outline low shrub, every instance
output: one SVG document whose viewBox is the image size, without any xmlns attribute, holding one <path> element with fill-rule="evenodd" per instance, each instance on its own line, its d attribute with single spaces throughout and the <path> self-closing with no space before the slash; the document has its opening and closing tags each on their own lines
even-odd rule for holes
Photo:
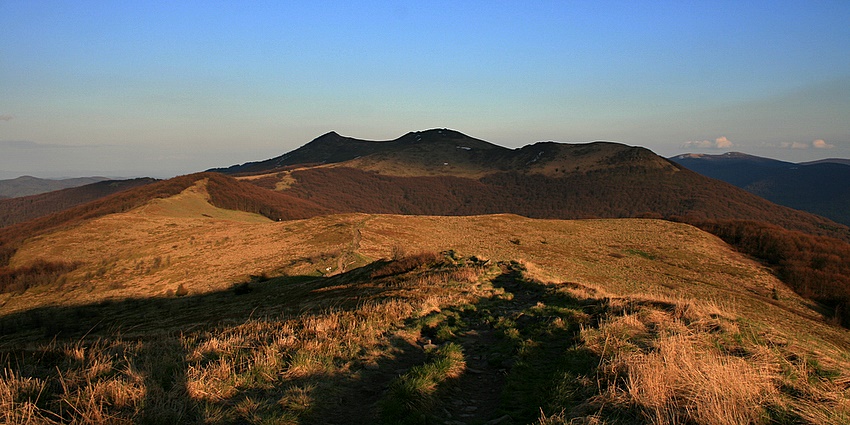
<svg viewBox="0 0 850 425">
<path fill-rule="evenodd" d="M 408 272 L 420 267 L 433 264 L 439 261 L 440 257 L 437 253 L 431 252 L 423 252 L 421 253 L 400 258 L 386 263 L 380 266 L 373 271 L 370 276 L 373 279 L 395 275 Z"/>
</svg>

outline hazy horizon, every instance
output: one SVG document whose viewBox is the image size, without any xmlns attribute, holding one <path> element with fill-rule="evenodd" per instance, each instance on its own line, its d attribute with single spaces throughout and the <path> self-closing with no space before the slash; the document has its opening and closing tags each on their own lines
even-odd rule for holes
<svg viewBox="0 0 850 425">
<path fill-rule="evenodd" d="M 795 162 L 850 155 L 850 3 L 842 1 L 810 2 L 546 2 L 520 7 L 486 2 L 409 5 L 366 3 L 332 5 L 259 3 L 249 5 L 200 2 L 163 3 L 10 1 L 0 2 L 0 179 L 29 175 L 52 178 L 99 175 L 165 177 L 271 158 L 292 150 L 329 131 L 360 139 L 390 140 L 412 131 L 446 127 L 511 149 L 545 139 L 571 143 L 609 140 L 648 148 L 665 157 L 688 152 L 717 153 L 732 151 Z"/>
</svg>

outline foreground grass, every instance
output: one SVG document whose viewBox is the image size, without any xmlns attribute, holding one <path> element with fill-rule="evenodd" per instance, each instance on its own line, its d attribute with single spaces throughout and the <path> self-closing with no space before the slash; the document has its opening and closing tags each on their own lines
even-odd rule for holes
<svg viewBox="0 0 850 425">
<path fill-rule="evenodd" d="M 842 423 L 850 422 L 850 368 L 846 347 L 834 347 L 739 317 L 718 303 L 637 293 L 622 297 L 594 286 L 571 283 L 544 283 L 523 264 L 513 262 L 495 263 L 448 254 L 419 254 L 378 262 L 329 278 L 283 277 L 237 286 L 231 291 L 206 295 L 28 312 L 1 318 L 4 331 L 0 385 L 0 421 L 7 423 L 471 423 L 651 423 L 655 424 Z"/>
</svg>

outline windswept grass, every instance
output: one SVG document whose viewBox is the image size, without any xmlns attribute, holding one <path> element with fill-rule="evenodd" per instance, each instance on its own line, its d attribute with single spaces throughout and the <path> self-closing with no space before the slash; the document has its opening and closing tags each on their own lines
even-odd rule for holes
<svg viewBox="0 0 850 425">
<path fill-rule="evenodd" d="M 77 268 L 79 264 L 75 263 L 61 262 L 56 261 L 52 262 L 42 260 L 28 266 L 14 268 L 10 267 L 0 267 L 0 293 L 15 292 L 22 293 L 28 289 L 39 286 L 44 286 L 58 283 L 65 274 Z"/>
</svg>

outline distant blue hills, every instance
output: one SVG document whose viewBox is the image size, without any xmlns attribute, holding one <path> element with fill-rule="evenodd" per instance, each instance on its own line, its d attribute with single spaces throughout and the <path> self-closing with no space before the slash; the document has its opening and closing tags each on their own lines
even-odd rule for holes
<svg viewBox="0 0 850 425">
<path fill-rule="evenodd" d="M 737 152 L 729 152 L 722 154 L 684 154 L 675 156 L 669 159 L 691 170 L 706 176 L 727 182 L 777 204 L 817 214 L 843 224 L 850 225 L 850 159 L 834 158 L 802 163 L 793 163 L 755 156 Z"/>
</svg>

